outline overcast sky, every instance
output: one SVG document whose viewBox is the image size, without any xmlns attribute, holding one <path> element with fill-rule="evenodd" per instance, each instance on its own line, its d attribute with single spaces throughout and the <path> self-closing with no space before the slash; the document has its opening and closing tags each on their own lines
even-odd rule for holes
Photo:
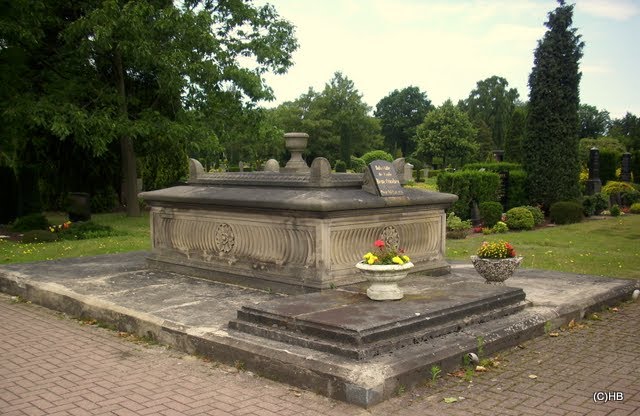
<svg viewBox="0 0 640 416">
<path fill-rule="evenodd" d="M 434 105 L 439 105 L 449 98 L 456 102 L 467 97 L 478 81 L 496 75 L 506 78 L 511 87 L 516 87 L 522 100 L 528 100 L 527 80 L 533 64 L 533 52 L 544 33 L 547 13 L 557 6 L 556 0 L 257 0 L 258 4 L 269 3 L 275 6 L 280 15 L 293 23 L 300 46 L 294 55 L 294 66 L 283 76 L 267 75 L 267 83 L 274 89 L 276 101 L 264 105 L 269 107 L 295 99 L 312 87 L 320 92 L 336 71 L 340 71 L 354 82 L 366 103 L 374 108 L 378 101 L 394 90 L 414 86 L 425 92 Z M 640 117 L 640 0 L 577 0 L 574 12 L 574 24 L 585 43 L 584 56 L 581 62 L 582 80 L 580 85 L 581 102 L 609 111 L 613 118 L 622 117 L 628 111 Z"/>
</svg>

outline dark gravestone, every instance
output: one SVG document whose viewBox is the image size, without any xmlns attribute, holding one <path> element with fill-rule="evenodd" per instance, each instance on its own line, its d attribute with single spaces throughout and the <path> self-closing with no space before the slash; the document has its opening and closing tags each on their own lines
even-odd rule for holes
<svg viewBox="0 0 640 416">
<path fill-rule="evenodd" d="M 82 221 L 88 221 L 91 219 L 90 200 L 90 196 L 88 193 L 78 192 L 73 192 L 68 194 L 68 214 L 69 220 L 73 222 Z"/>
<path fill-rule="evenodd" d="M 376 160 L 370 163 L 363 179 L 363 190 L 372 194 L 383 197 L 400 197 L 405 195 L 401 185 L 396 171 L 392 164 L 386 161 Z"/>
<path fill-rule="evenodd" d="M 599 177 L 599 151 L 596 147 L 590 148 L 589 169 L 589 176 L 588 180 L 586 184 L 586 191 L 587 195 L 592 195 L 601 191 L 602 186 L 601 181 Z"/>
<path fill-rule="evenodd" d="M 504 158 L 504 150 L 495 150 L 491 153 L 493 153 L 493 155 L 495 162 L 503 162 Z"/>
<path fill-rule="evenodd" d="M 631 182 L 631 154 L 627 152 L 622 155 L 621 175 L 620 176 L 621 181 L 626 182 Z"/>
</svg>

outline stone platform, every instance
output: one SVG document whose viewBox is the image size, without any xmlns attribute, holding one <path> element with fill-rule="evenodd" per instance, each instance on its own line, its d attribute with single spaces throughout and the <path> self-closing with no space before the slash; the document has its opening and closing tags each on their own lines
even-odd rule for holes
<svg viewBox="0 0 640 416">
<path fill-rule="evenodd" d="M 525 294 L 522 289 L 487 285 L 480 282 L 462 282 L 454 287 L 437 288 L 424 286 L 400 301 L 379 302 L 370 300 L 359 290 L 339 290 L 291 297 L 264 302 L 254 306 L 243 306 L 238 313 L 238 318 L 230 322 L 230 328 L 278 341 L 361 360 L 396 351 L 412 345 L 418 345 L 469 326 L 516 313 L 526 307 Z M 431 280 L 423 279 L 419 284 L 426 284 Z"/>
<path fill-rule="evenodd" d="M 0 290 L 76 317 L 89 317 L 187 352 L 242 366 L 257 374 L 364 407 L 378 403 L 394 395 L 400 386 L 409 388 L 428 379 L 433 364 L 447 371 L 459 366 L 464 354 L 477 351 L 480 343 L 486 356 L 584 316 L 588 312 L 627 298 L 639 283 L 635 281 L 525 269 L 519 270 L 504 289 L 486 286 L 469 264 L 453 264 L 451 274 L 442 276 L 416 276 L 401 284 L 407 296 L 401 301 L 379 303 L 366 299 L 363 286 L 355 285 L 316 294 L 289 296 L 147 269 L 144 252 L 0 266 Z M 332 346 L 324 349 L 310 344 L 232 329 L 240 324 Z M 524 302 L 520 288 L 527 294 Z"/>
</svg>

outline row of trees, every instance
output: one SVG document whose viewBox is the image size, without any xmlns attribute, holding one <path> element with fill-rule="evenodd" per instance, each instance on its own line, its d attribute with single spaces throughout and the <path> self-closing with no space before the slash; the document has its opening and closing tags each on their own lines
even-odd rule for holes
<svg viewBox="0 0 640 416">
<path fill-rule="evenodd" d="M 350 164 L 350 159 L 375 149 L 446 166 L 486 160 L 494 149 L 505 150 L 505 160 L 524 163 L 535 176 L 566 176 L 571 183 L 578 170 L 575 156 L 554 156 L 572 152 L 579 137 L 588 137 L 603 143 L 617 142 L 629 149 L 640 149 L 640 120 L 632 114 L 612 121 L 606 111 L 579 103 L 578 88 L 582 42 L 571 26 L 572 8 L 563 3 L 549 15 L 548 32 L 539 43 L 530 80 L 530 102 L 522 102 L 518 92 L 498 75 L 480 81 L 466 99 L 434 107 L 426 93 L 415 86 L 394 90 L 372 108 L 365 103 L 352 80 L 337 72 L 321 92 L 310 89 L 295 100 L 271 109 L 259 108 L 258 101 L 272 99 L 272 92 L 261 76 L 266 72 L 284 73 L 292 65 L 291 54 L 297 47 L 293 26 L 279 17 L 273 6 L 254 6 L 250 1 L 204 0 L 105 0 L 13 0 L 0 10 L 0 182 L 3 186 L 3 211 L 0 221 L 39 209 L 41 199 L 49 209 L 61 207 L 61 196 L 70 191 L 89 191 L 102 196 L 107 207 L 118 189 L 130 215 L 138 214 L 135 179 L 142 174 L 147 190 L 170 185 L 186 174 L 185 156 L 198 157 L 208 168 L 221 159 L 232 165 L 241 160 L 256 163 L 271 157 L 286 160 L 282 137 L 284 131 L 306 131 L 311 137 L 308 159 L 320 156 Z M 539 194 L 538 199 L 558 198 Z"/>
</svg>

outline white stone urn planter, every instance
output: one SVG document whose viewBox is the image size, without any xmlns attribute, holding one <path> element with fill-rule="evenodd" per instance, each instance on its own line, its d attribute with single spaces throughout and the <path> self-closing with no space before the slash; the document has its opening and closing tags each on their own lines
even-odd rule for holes
<svg viewBox="0 0 640 416">
<path fill-rule="evenodd" d="M 487 284 L 504 285 L 504 281 L 511 277 L 519 265 L 520 265 L 524 257 L 516 257 L 497 259 L 481 258 L 474 255 L 470 257 L 474 267 L 479 274 L 485 278 Z"/>
<path fill-rule="evenodd" d="M 403 298 L 403 292 L 398 286 L 398 282 L 405 278 L 412 267 L 414 267 L 413 263 L 409 262 L 402 265 L 370 265 L 364 262 L 360 262 L 355 265 L 362 272 L 364 276 L 371 284 L 366 292 L 368 297 L 373 300 L 397 300 Z"/>
</svg>

